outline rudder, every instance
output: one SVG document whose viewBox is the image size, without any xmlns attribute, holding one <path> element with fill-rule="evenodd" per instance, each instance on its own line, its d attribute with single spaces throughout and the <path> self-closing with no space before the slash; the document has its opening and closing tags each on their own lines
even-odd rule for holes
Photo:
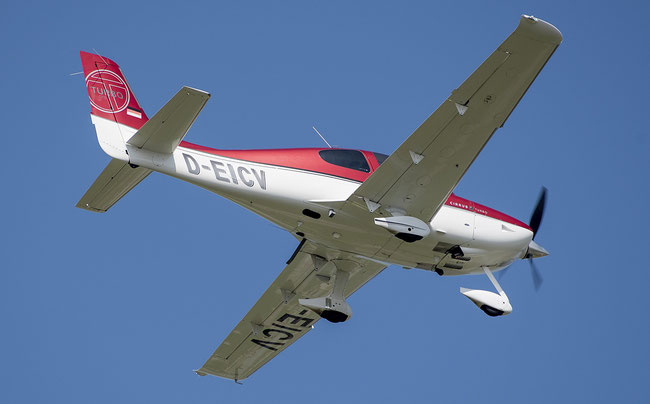
<svg viewBox="0 0 650 404">
<path fill-rule="evenodd" d="M 91 118 L 96 129 L 99 143 L 103 150 L 112 157 L 128 162 L 125 143 L 147 122 L 148 118 L 135 97 L 117 63 L 102 56 L 81 51 L 80 53 L 86 86 L 91 106 Z"/>
</svg>

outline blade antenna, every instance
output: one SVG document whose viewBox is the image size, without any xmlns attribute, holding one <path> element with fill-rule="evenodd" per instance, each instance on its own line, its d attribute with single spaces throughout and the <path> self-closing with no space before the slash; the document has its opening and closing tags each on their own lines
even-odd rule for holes
<svg viewBox="0 0 650 404">
<path fill-rule="evenodd" d="M 329 148 L 333 148 L 332 147 L 327 141 L 321 134 L 313 125 L 312 127 L 313 129 L 318 135 L 327 145 Z"/>
<path fill-rule="evenodd" d="M 101 54 L 94 48 L 92 48 L 95 53 L 99 56 L 106 65 L 108 65 L 108 64 Z"/>
</svg>

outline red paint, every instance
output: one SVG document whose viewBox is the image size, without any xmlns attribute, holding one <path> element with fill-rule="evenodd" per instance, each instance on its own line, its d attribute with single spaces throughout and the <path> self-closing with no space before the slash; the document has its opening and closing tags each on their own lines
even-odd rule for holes
<svg viewBox="0 0 650 404">
<path fill-rule="evenodd" d="M 526 224 L 510 216 L 496 210 L 488 207 L 451 194 L 445 204 L 446 205 L 470 211 L 508 223 L 533 231 L 527 224 Z"/>
<path fill-rule="evenodd" d="M 117 63 L 105 57 L 81 51 L 80 55 L 93 115 L 112 120 L 138 130 L 147 122 L 148 118 L 137 101 Z M 318 154 L 323 148 L 274 149 L 266 150 L 219 150 L 182 141 L 179 146 L 216 155 L 252 162 L 291 168 L 326 174 L 360 182 L 364 182 L 379 166 L 374 153 L 361 150 L 371 168 L 369 173 L 338 166 L 324 161 Z M 451 194 L 445 205 L 467 210 L 531 230 L 528 225 L 512 217 L 493 209 Z M 141 111 L 141 118 L 127 114 L 129 107 L 136 113 Z"/>
<path fill-rule="evenodd" d="M 148 119 L 143 110 L 139 105 L 120 69 L 116 63 L 105 57 L 81 51 L 80 55 L 89 98 L 91 105 L 91 114 L 117 122 L 136 129 L 140 129 Z M 127 114 L 128 108 L 134 109 L 141 112 L 141 119 Z"/>
<path fill-rule="evenodd" d="M 373 172 L 378 169 L 380 165 L 375 156 L 374 153 L 366 151 L 362 151 L 362 152 L 366 158 L 366 160 L 370 163 L 371 171 L 372 172 Z"/>
<path fill-rule="evenodd" d="M 321 173 L 361 182 L 365 181 L 379 166 L 373 153 L 361 150 L 370 166 L 371 172 L 367 173 L 334 165 L 326 162 L 319 156 L 318 152 L 327 149 L 319 148 L 277 149 L 253 150 L 223 150 L 197 145 L 182 140 L 180 146 L 190 149 L 245 161 L 291 168 L 308 171 Z M 512 224 L 532 231 L 528 225 L 508 215 L 488 207 L 451 194 L 445 204 L 446 205 L 470 211 Z"/>
<path fill-rule="evenodd" d="M 291 168 L 321 173 L 361 182 L 365 181 L 370 175 L 373 170 L 373 165 L 370 163 L 371 172 L 367 173 L 331 164 L 325 161 L 319 156 L 318 152 L 327 149 L 317 148 L 277 149 L 255 150 L 221 150 L 193 144 L 185 141 L 181 141 L 180 146 L 190 149 L 245 161 Z M 367 160 L 371 153 L 362 151 Z"/>
</svg>

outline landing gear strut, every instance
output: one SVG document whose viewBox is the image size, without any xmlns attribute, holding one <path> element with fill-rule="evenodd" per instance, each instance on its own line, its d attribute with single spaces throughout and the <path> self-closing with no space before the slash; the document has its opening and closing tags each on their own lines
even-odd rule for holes
<svg viewBox="0 0 650 404">
<path fill-rule="evenodd" d="M 299 303 L 303 306 L 315 312 L 325 319 L 334 323 L 343 322 L 349 319 L 352 315 L 352 311 L 345 299 L 345 288 L 350 275 L 348 268 L 344 268 L 349 264 L 356 267 L 358 264 L 352 261 L 333 261 L 337 268 L 335 275 L 333 288 L 330 294 L 324 297 L 304 299 L 299 299 Z"/>
<path fill-rule="evenodd" d="M 486 267 L 482 268 L 498 292 L 499 294 L 483 290 L 474 290 L 460 287 L 460 292 L 467 297 L 478 307 L 488 315 L 493 317 L 508 314 L 512 312 L 512 307 L 506 294 L 497 281 L 491 271 Z"/>
</svg>

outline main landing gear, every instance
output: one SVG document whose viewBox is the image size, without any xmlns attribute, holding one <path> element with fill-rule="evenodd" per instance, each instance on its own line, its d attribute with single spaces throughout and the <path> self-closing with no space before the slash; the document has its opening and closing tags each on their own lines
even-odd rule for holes
<svg viewBox="0 0 650 404">
<path fill-rule="evenodd" d="M 349 319 L 352 315 L 352 311 L 345 299 L 345 288 L 349 278 L 350 272 L 358 266 L 357 262 L 346 260 L 336 260 L 330 261 L 336 265 L 336 272 L 334 276 L 334 285 L 330 294 L 324 297 L 304 299 L 299 299 L 299 303 L 303 306 L 315 312 L 325 319 L 334 323 L 343 322 Z"/>
</svg>

